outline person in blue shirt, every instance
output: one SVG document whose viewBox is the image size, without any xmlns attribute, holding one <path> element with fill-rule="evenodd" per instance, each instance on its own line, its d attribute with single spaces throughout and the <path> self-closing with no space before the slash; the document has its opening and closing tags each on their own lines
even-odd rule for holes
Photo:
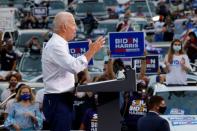
<svg viewBox="0 0 197 131">
<path fill-rule="evenodd" d="M 8 116 L 4 123 L 5 127 L 9 129 L 10 130 L 18 130 L 16 131 L 23 130 L 40 130 L 42 127 L 42 118 L 41 113 L 39 109 L 39 104 L 38 104 L 34 102 L 35 98 L 33 93 L 30 87 L 26 85 L 23 85 L 19 90 L 16 96 L 16 102 L 14 103 L 13 104 L 11 109 L 8 114 Z"/>
</svg>

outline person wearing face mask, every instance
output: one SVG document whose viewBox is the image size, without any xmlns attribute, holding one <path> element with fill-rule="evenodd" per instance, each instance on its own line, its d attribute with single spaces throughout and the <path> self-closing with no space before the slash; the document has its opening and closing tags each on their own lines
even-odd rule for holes
<svg viewBox="0 0 197 131">
<path fill-rule="evenodd" d="M 170 131 L 169 123 L 163 118 L 158 115 L 163 114 L 164 114 L 167 107 L 166 106 L 164 99 L 160 96 L 152 96 L 149 101 L 148 104 L 148 111 L 147 115 L 146 115 L 142 117 L 138 120 L 138 126 L 137 124 L 138 130 L 139 131 L 145 131 L 143 130 L 150 131 Z"/>
<path fill-rule="evenodd" d="M 131 97 L 130 95 L 129 97 L 129 92 L 125 93 L 124 99 L 124 103 L 122 107 L 121 108 L 120 112 L 123 118 L 122 124 L 122 128 L 121 131 L 138 131 L 137 128 L 137 123 L 138 119 L 145 115 L 147 112 L 147 103 L 146 105 L 147 100 L 147 96 L 146 87 L 144 83 L 140 82 L 137 85 L 137 91 L 133 92 Z"/>
<path fill-rule="evenodd" d="M 18 76 L 17 78 L 16 74 L 13 74 L 9 76 L 9 87 L 7 89 L 3 90 L 2 94 L 1 95 L 1 101 L 3 101 L 8 98 L 11 94 L 15 93 L 16 86 L 18 82 Z"/>
<path fill-rule="evenodd" d="M 14 102 L 11 109 L 8 114 L 8 116 L 4 123 L 5 127 L 9 129 L 10 130 L 14 130 L 18 131 L 21 130 L 40 130 L 42 127 L 42 118 L 41 113 L 39 109 L 39 104 L 37 103 L 35 103 L 35 98 L 33 93 L 30 87 L 26 85 L 23 85 L 19 90 L 16 96 L 16 102 Z"/>
<path fill-rule="evenodd" d="M 177 39 L 176 39 L 173 41 L 172 42 L 167 55 L 166 54 L 164 62 L 165 66 L 165 71 L 167 72 L 166 77 L 166 84 L 169 85 L 187 85 L 187 72 L 191 71 L 192 70 L 191 66 L 189 62 L 189 58 L 188 58 L 187 54 L 184 53 L 181 41 Z"/>
<path fill-rule="evenodd" d="M 37 37 L 33 37 L 26 43 L 28 44 L 26 44 L 28 49 L 29 49 L 31 54 L 40 54 L 41 52 L 41 46 L 38 38 Z"/>
</svg>

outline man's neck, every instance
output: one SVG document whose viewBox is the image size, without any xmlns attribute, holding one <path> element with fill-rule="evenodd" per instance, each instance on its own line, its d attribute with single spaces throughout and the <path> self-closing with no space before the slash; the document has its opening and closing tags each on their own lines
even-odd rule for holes
<svg viewBox="0 0 197 131">
<path fill-rule="evenodd" d="M 59 32 L 54 32 L 61 37 L 66 41 L 68 41 L 64 34 L 65 33 Z"/>
<path fill-rule="evenodd" d="M 159 113 L 158 112 L 154 110 L 152 110 L 148 111 L 156 114 L 159 115 Z"/>
</svg>

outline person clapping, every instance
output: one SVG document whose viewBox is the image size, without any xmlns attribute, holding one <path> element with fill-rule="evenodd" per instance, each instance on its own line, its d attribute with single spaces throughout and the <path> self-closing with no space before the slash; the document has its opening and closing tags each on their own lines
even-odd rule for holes
<svg viewBox="0 0 197 131">
<path fill-rule="evenodd" d="M 4 123 L 5 127 L 11 130 L 18 130 L 16 131 L 23 130 L 38 130 L 42 128 L 42 119 L 41 114 L 39 108 L 39 104 L 36 104 L 34 101 L 34 95 L 30 87 L 26 85 L 23 85 L 19 90 L 16 96 L 16 102 L 14 103 L 13 104 L 11 109 L 9 113 L 8 112 L 8 116 Z"/>
</svg>

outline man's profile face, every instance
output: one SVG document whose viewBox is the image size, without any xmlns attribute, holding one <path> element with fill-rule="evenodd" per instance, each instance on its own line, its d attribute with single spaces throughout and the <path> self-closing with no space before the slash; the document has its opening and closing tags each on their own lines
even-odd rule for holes
<svg viewBox="0 0 197 131">
<path fill-rule="evenodd" d="M 66 25 L 66 32 L 68 33 L 66 33 L 68 37 L 68 41 L 73 40 L 76 35 L 76 28 L 77 28 L 73 15 L 72 17 L 70 16 L 67 24 Z"/>
</svg>

